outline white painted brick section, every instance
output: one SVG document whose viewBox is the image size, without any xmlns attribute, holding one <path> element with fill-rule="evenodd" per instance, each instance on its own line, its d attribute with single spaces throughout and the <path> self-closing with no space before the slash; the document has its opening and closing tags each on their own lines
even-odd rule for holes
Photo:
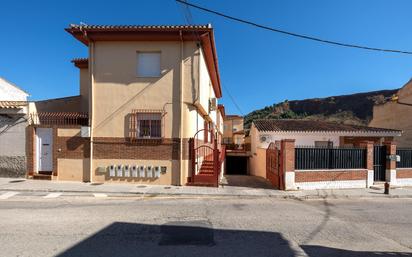
<svg viewBox="0 0 412 257">
<path fill-rule="evenodd" d="M 394 169 L 388 170 L 387 168 L 385 175 L 387 183 L 388 182 L 392 184 L 392 185 L 396 185 L 397 183 L 396 173 L 396 169 Z"/>
<path fill-rule="evenodd" d="M 366 187 L 368 188 L 373 185 L 374 181 L 374 170 L 368 170 L 367 173 L 367 182 Z"/>
<path fill-rule="evenodd" d="M 285 190 L 296 190 L 295 179 L 295 172 L 286 171 L 285 174 Z"/>
<path fill-rule="evenodd" d="M 296 188 L 299 189 L 303 190 L 322 189 L 336 189 L 361 188 L 365 188 L 367 185 L 366 180 L 344 180 L 340 181 L 330 181 L 310 182 L 303 182 L 295 183 Z"/>
<path fill-rule="evenodd" d="M 398 178 L 396 182 L 396 185 L 401 186 L 412 186 L 412 178 L 401 178 L 403 179 Z"/>
</svg>

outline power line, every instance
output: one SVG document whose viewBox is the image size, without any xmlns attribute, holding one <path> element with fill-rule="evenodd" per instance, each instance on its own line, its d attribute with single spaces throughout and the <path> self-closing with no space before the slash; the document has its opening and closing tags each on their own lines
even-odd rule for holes
<svg viewBox="0 0 412 257">
<path fill-rule="evenodd" d="M 236 102 L 231 94 L 227 88 L 223 86 L 224 90 L 225 89 L 229 96 L 232 102 L 235 106 L 238 111 L 239 111 L 242 116 L 244 116 L 244 114 L 239 106 Z"/>
<path fill-rule="evenodd" d="M 185 5 L 186 8 L 182 8 L 182 12 L 187 24 L 190 25 L 193 23 L 193 17 L 189 8 L 188 5 Z M 236 102 L 234 98 L 231 94 L 228 88 L 222 86 L 226 91 L 235 107 L 239 111 L 242 116 L 244 116 L 244 114 L 239 106 Z M 195 32 L 195 35 L 200 43 L 200 40 L 201 42 L 200 37 L 197 32 Z M 186 0 L 183 0 L 184 3 L 187 3 Z"/>
<path fill-rule="evenodd" d="M 175 0 L 175 1 L 200 10 L 210 13 L 232 20 L 242 23 L 246 24 L 270 31 L 287 35 L 299 38 L 318 42 L 322 43 L 335 45 L 343 47 L 355 48 L 360 49 L 374 51 L 389 52 L 393 53 L 406 54 L 411 55 L 412 52 L 408 51 L 389 49 L 371 47 L 353 44 L 339 42 L 335 41 L 327 40 L 311 36 L 304 35 L 275 28 L 263 25 L 258 24 L 254 22 L 238 18 L 216 11 L 203 7 L 181 0 Z"/>
</svg>

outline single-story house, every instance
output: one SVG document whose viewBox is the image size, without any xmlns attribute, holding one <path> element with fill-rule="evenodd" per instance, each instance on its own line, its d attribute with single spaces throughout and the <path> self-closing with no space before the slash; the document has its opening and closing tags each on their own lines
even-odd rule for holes
<svg viewBox="0 0 412 257">
<path fill-rule="evenodd" d="M 25 129 L 27 125 L 27 100 L 28 94 L 24 91 L 12 83 L 0 77 L 0 177 L 20 177 L 25 176 L 26 166 L 26 153 Z"/>
<path fill-rule="evenodd" d="M 310 120 L 255 120 L 252 124 L 250 132 L 251 145 L 250 174 L 263 177 L 272 182 L 276 187 L 284 189 L 349 188 L 369 186 L 377 181 L 388 181 L 394 184 L 407 184 L 412 182 L 412 149 L 396 149 L 393 138 L 401 136 L 402 131 L 398 130 Z M 397 155 L 402 155 L 400 159 Z"/>
</svg>

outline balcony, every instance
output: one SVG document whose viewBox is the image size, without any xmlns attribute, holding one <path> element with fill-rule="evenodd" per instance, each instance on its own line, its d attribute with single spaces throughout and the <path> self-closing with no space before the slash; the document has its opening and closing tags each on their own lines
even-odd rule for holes
<svg viewBox="0 0 412 257">
<path fill-rule="evenodd" d="M 40 112 L 36 113 L 29 113 L 29 124 L 32 125 L 63 126 L 88 126 L 89 122 L 88 114 L 79 112 Z"/>
</svg>

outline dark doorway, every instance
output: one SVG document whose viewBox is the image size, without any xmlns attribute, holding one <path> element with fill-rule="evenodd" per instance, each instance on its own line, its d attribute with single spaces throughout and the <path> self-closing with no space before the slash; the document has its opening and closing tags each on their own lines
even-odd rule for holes
<svg viewBox="0 0 412 257">
<path fill-rule="evenodd" d="M 248 157 L 244 156 L 226 156 L 226 174 L 231 175 L 247 175 L 248 159 Z"/>
<path fill-rule="evenodd" d="M 374 154 L 373 152 L 374 160 L 374 180 L 377 181 L 385 181 L 386 163 L 386 146 L 375 145 L 374 148 Z"/>
</svg>

